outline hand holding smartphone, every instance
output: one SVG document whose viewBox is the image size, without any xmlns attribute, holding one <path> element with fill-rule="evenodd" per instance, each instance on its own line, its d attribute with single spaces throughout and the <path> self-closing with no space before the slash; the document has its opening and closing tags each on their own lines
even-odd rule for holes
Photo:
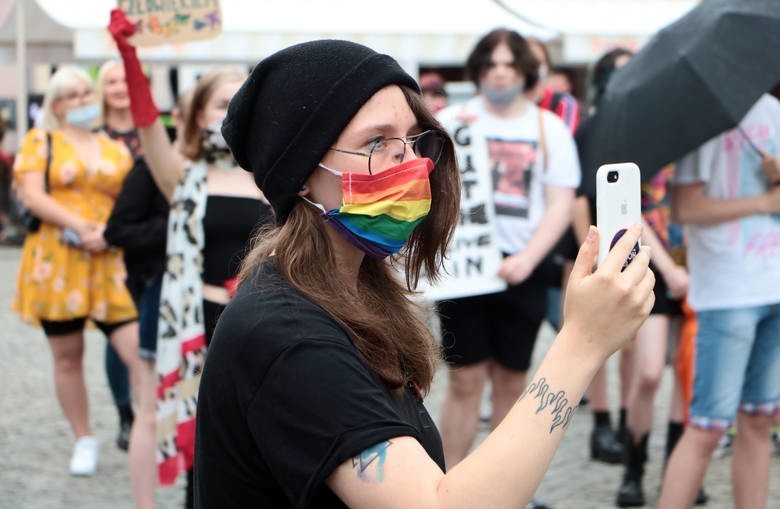
<svg viewBox="0 0 780 509">
<path fill-rule="evenodd" d="M 641 223 L 641 178 L 638 166 L 633 163 L 619 163 L 603 165 L 597 170 L 596 179 L 596 209 L 597 224 L 600 234 L 600 240 L 598 260 L 599 267 L 603 262 L 609 251 L 622 236 L 630 225 Z M 641 238 L 631 252 L 623 266 L 624 270 L 634 257 L 639 253 Z"/>
<path fill-rule="evenodd" d="M 75 230 L 71 228 L 64 228 L 61 232 L 61 241 L 66 244 L 73 247 L 81 247 L 82 243 L 80 234 Z"/>
</svg>

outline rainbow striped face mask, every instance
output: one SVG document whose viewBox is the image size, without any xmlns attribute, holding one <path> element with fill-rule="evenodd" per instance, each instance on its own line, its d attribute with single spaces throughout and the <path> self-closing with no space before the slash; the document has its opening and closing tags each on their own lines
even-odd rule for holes
<svg viewBox="0 0 780 509">
<path fill-rule="evenodd" d="M 419 158 L 407 161 L 377 174 L 342 173 L 319 164 L 322 168 L 342 178 L 342 203 L 340 207 L 326 212 L 323 206 L 306 200 L 323 211 L 322 217 L 338 231 L 352 244 L 373 259 L 383 259 L 399 251 L 417 226 L 429 214 L 431 203 L 431 194 L 429 176 L 435 165 L 430 158 Z"/>
</svg>

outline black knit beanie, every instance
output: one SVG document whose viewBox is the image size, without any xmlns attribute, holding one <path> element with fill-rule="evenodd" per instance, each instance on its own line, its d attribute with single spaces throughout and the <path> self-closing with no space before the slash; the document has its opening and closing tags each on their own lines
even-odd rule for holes
<svg viewBox="0 0 780 509">
<path fill-rule="evenodd" d="M 394 59 L 353 42 L 337 40 L 320 40 L 295 45 L 280 51 L 259 62 L 231 101 L 221 130 L 237 162 L 245 169 L 253 172 L 255 181 L 273 207 L 278 225 L 284 223 L 294 204 L 300 188 L 359 109 L 380 89 L 391 84 L 405 85 L 419 91 L 416 81 L 402 69 Z"/>
</svg>

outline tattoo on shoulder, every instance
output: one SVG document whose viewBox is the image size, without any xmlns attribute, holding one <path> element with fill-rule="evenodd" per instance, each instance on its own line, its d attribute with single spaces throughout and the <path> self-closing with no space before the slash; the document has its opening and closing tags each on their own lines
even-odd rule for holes
<svg viewBox="0 0 780 509">
<path fill-rule="evenodd" d="M 571 405 L 564 391 L 553 392 L 545 378 L 543 377 L 532 382 L 525 390 L 519 399 L 521 400 L 527 396 L 539 401 L 536 410 L 537 414 L 547 411 L 552 415 L 552 422 L 550 428 L 550 434 L 557 428 L 566 429 L 570 422 L 578 405 Z"/>
<path fill-rule="evenodd" d="M 352 465 L 360 479 L 366 482 L 379 484 L 384 480 L 384 466 L 387 456 L 387 450 L 393 442 L 385 441 L 365 450 L 352 458 Z M 372 464 L 374 466 L 370 471 L 369 468 Z"/>
</svg>

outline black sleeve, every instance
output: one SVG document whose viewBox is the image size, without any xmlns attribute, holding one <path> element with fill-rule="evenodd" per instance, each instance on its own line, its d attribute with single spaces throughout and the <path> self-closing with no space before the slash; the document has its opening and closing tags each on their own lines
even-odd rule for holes
<svg viewBox="0 0 780 509">
<path fill-rule="evenodd" d="M 353 347 L 328 341 L 302 342 L 282 352 L 273 364 L 247 409 L 247 424 L 260 453 L 293 507 L 307 507 L 328 476 L 341 463 L 380 442 L 399 436 L 411 436 L 420 440 L 417 430 L 405 422 L 391 405 L 388 393 L 377 378 L 361 361 Z"/>
<path fill-rule="evenodd" d="M 120 247 L 130 254 L 140 254 L 164 251 L 166 239 L 167 221 L 167 203 L 157 187 L 143 158 L 137 160 L 125 179 L 110 216 L 107 222 L 104 237 L 110 245 Z"/>
<path fill-rule="evenodd" d="M 575 134 L 574 138 L 580 162 L 581 176 L 580 184 L 575 195 L 580 196 L 591 196 L 595 194 L 595 173 L 597 168 L 588 167 L 587 154 L 590 149 L 591 123 L 591 119 L 589 118 L 582 122 Z"/>
</svg>

